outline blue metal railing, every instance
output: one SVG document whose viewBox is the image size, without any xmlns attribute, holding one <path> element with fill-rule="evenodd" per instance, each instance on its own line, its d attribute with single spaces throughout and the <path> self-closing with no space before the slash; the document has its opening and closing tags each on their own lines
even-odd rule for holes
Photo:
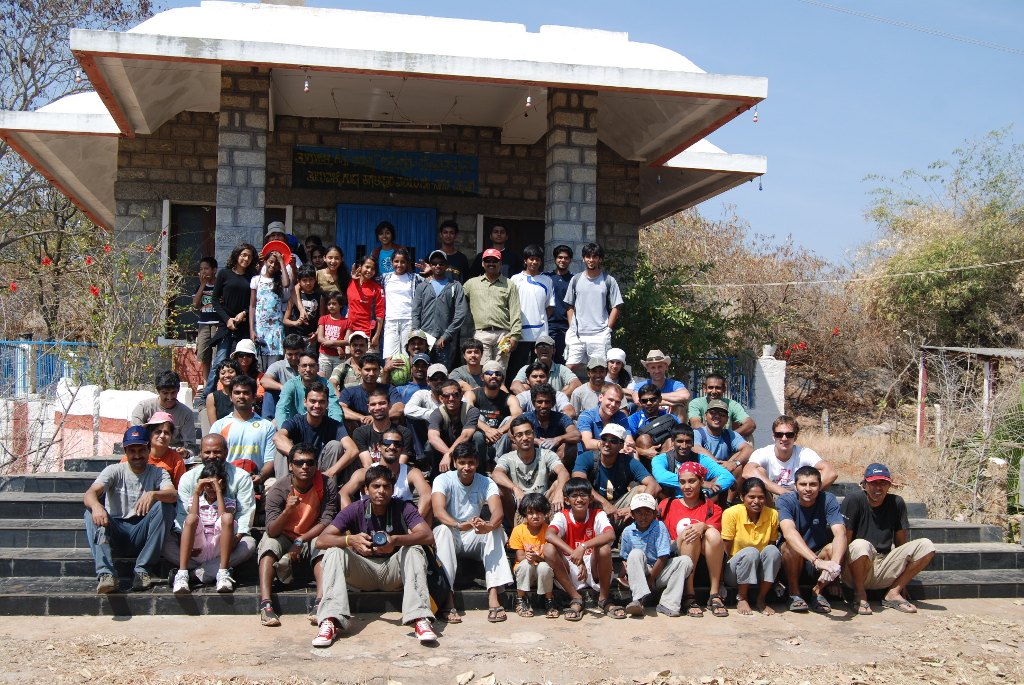
<svg viewBox="0 0 1024 685">
<path fill-rule="evenodd" d="M 33 394 L 46 394 L 53 390 L 62 376 L 77 377 L 89 367 L 89 348 L 95 347 L 93 343 L 54 341 L 0 340 L 0 397 L 22 397 Z"/>
<path fill-rule="evenodd" d="M 725 396 L 738 402 L 748 409 L 753 406 L 754 390 L 754 383 L 753 364 L 736 357 L 709 357 L 689 371 L 685 379 L 687 385 L 694 397 L 701 395 L 705 376 L 713 372 L 717 372 L 725 376 L 727 392 Z"/>
</svg>

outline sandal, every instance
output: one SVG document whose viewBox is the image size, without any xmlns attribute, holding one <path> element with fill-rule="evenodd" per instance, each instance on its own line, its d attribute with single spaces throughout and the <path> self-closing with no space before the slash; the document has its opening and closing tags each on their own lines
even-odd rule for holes
<svg viewBox="0 0 1024 685">
<path fill-rule="evenodd" d="M 799 594 L 791 597 L 791 600 L 789 610 L 793 612 L 807 612 L 809 608 L 807 603 Z"/>
<path fill-rule="evenodd" d="M 612 603 L 611 597 L 599 602 L 598 605 L 605 615 L 615 619 L 625 619 L 627 616 L 625 609 L 621 606 Z"/>
<path fill-rule="evenodd" d="M 460 624 L 463 620 L 456 608 L 453 605 L 448 611 L 445 620 L 448 624 Z"/>
<path fill-rule="evenodd" d="M 917 608 L 909 601 L 904 598 L 900 598 L 893 600 L 883 599 L 881 603 L 883 607 L 897 610 L 904 613 L 917 613 Z"/>
<path fill-rule="evenodd" d="M 272 606 L 271 601 L 267 600 L 260 602 L 258 614 L 262 625 L 268 627 L 276 627 L 281 625 L 281 621 Z"/>
<path fill-rule="evenodd" d="M 546 618 L 552 619 L 556 619 L 560 616 L 560 612 L 554 600 L 555 599 L 545 599 L 545 614 Z"/>
<path fill-rule="evenodd" d="M 707 609 L 712 612 L 713 616 L 718 617 L 727 617 L 729 613 L 720 595 L 711 595 L 708 600 Z"/>
<path fill-rule="evenodd" d="M 488 612 L 487 621 L 493 623 L 499 623 L 507 620 L 507 616 L 504 608 L 499 606 L 500 607 L 489 607 Z"/>
<path fill-rule="evenodd" d="M 571 600 L 568 606 L 564 612 L 564 617 L 566 620 L 575 622 L 581 620 L 584 607 L 583 602 L 581 598 L 577 598 Z"/>
<path fill-rule="evenodd" d="M 823 595 L 815 594 L 812 599 L 811 606 L 815 612 L 826 614 L 830 613 L 832 609 L 831 605 Z"/>
<path fill-rule="evenodd" d="M 685 595 L 683 601 L 682 605 L 686 610 L 688 616 L 698 618 L 703 616 L 704 610 L 696 600 L 695 595 L 689 594 L 691 595 Z"/>
<path fill-rule="evenodd" d="M 522 617 L 533 617 L 534 613 L 532 608 L 528 599 L 524 596 L 517 599 L 515 607 L 516 614 Z"/>
<path fill-rule="evenodd" d="M 873 611 L 868 601 L 866 600 L 862 600 L 857 603 L 856 610 L 857 614 L 862 616 L 873 615 Z"/>
</svg>

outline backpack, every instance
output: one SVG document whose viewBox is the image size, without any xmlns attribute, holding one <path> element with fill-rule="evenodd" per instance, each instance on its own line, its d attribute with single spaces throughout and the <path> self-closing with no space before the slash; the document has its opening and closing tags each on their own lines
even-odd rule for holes
<svg viewBox="0 0 1024 685">
<path fill-rule="evenodd" d="M 571 293 L 574 304 L 572 305 L 575 309 L 577 298 L 577 284 L 579 279 L 586 274 L 581 272 L 572 276 L 567 289 L 567 294 Z M 609 280 L 611 276 L 603 271 L 604 278 L 603 283 L 605 298 L 605 306 L 609 316 L 613 308 L 610 299 L 610 284 Z M 574 316 L 574 323 L 578 318 Z"/>
<path fill-rule="evenodd" d="M 452 584 L 438 558 L 435 547 L 431 545 L 422 545 L 426 558 L 426 580 L 430 602 L 430 609 L 436 615 L 450 604 L 452 589 Z"/>
<path fill-rule="evenodd" d="M 670 436 L 673 428 L 677 425 L 678 421 L 674 415 L 670 413 L 659 416 L 652 420 L 650 420 L 639 429 L 638 434 L 649 435 L 655 447 L 662 445 Z"/>
</svg>

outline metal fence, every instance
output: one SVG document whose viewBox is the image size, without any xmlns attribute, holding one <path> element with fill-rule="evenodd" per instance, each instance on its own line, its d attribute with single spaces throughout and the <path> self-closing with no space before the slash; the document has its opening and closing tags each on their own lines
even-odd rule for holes
<svg viewBox="0 0 1024 685">
<path fill-rule="evenodd" d="M 713 372 L 717 372 L 723 375 L 726 380 L 727 397 L 740 403 L 746 408 L 752 408 L 754 396 L 754 358 L 730 357 L 710 357 L 703 360 L 685 375 L 684 380 L 694 397 L 701 395 L 705 376 Z"/>
<path fill-rule="evenodd" d="M 0 340 L 0 397 L 8 398 L 51 393 L 62 376 L 76 378 L 89 369 L 89 348 L 94 347 L 93 343 L 17 340 Z"/>
</svg>

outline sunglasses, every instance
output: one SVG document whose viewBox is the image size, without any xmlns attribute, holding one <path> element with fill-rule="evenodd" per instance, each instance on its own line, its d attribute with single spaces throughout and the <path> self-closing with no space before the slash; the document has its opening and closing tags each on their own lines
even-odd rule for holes
<svg viewBox="0 0 1024 685">
<path fill-rule="evenodd" d="M 495 376 L 502 377 L 504 376 L 503 372 L 499 371 L 485 371 L 482 375 L 489 376 Z"/>
<path fill-rule="evenodd" d="M 796 437 L 796 431 L 775 431 L 773 434 L 775 438 L 789 438 L 791 439 Z"/>
<path fill-rule="evenodd" d="M 650 404 L 657 403 L 660 399 L 657 397 L 643 397 L 639 399 L 639 403 L 646 404 Z"/>
<path fill-rule="evenodd" d="M 496 264 L 500 263 L 500 260 L 494 259 L 484 259 L 482 264 Z"/>
<path fill-rule="evenodd" d="M 624 441 L 618 437 L 612 436 L 601 436 L 600 440 L 603 442 L 614 443 L 623 443 Z"/>
<path fill-rule="evenodd" d="M 381 442 L 382 446 L 388 447 L 397 445 L 401 445 L 402 441 L 401 440 L 387 439 L 383 439 Z"/>
<path fill-rule="evenodd" d="M 316 462 L 315 460 L 310 459 L 308 460 L 293 460 L 292 464 L 298 468 L 311 467 L 315 466 Z"/>
<path fill-rule="evenodd" d="M 461 397 L 461 393 L 455 392 L 457 393 L 441 393 L 441 397 L 447 399 L 452 399 Z"/>
</svg>

